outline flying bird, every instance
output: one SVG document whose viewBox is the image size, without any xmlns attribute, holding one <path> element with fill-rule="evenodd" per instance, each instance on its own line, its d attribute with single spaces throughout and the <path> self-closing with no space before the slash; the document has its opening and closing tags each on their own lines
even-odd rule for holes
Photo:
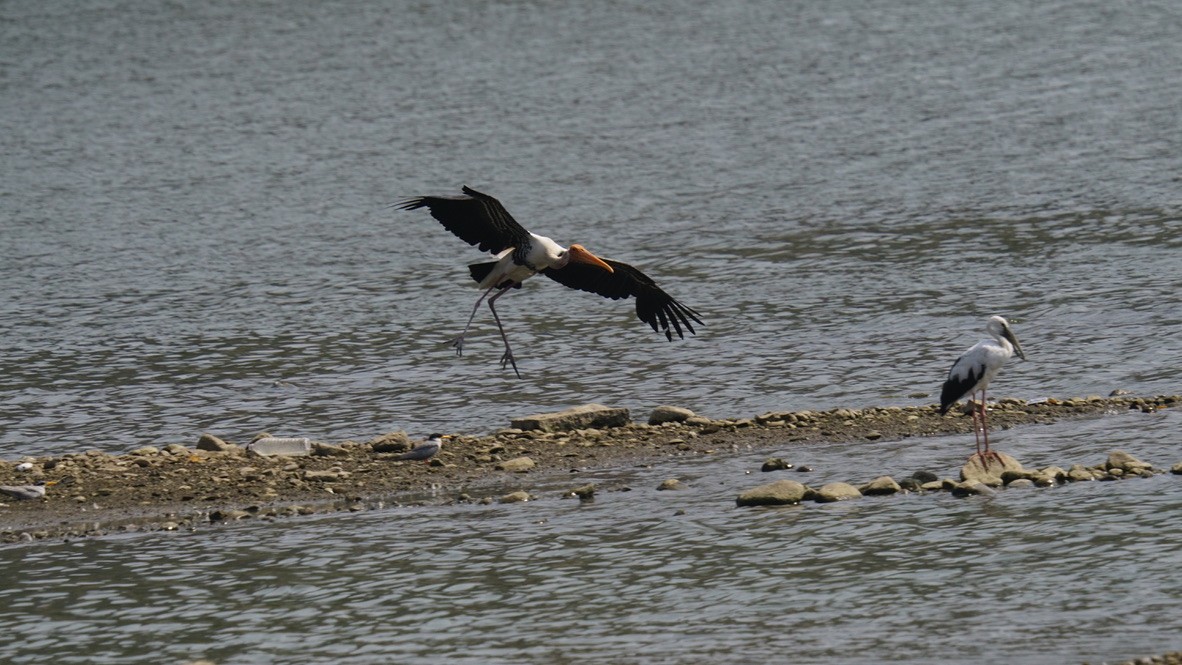
<svg viewBox="0 0 1182 665">
<path fill-rule="evenodd" d="M 999 316 L 992 316 L 987 320 L 986 331 L 992 338 L 980 341 L 966 351 L 954 362 L 942 387 L 939 414 L 944 415 L 954 403 L 966 396 L 973 400 L 979 390 L 980 398 L 979 407 L 972 408 L 974 431 L 977 441 L 977 456 L 984 458 L 997 455 L 989 449 L 985 402 L 986 398 L 986 388 L 1002 367 L 1015 353 L 1022 359 L 1026 357 L 1017 338 L 1004 318 Z M 985 444 L 982 449 L 982 436 Z"/>
<path fill-rule="evenodd" d="M 427 461 L 441 451 L 444 440 L 452 438 L 450 435 L 436 434 L 431 434 L 427 440 L 417 445 L 409 451 L 401 454 L 395 458 L 399 460 L 417 460 Z"/>
<path fill-rule="evenodd" d="M 456 236 L 483 251 L 493 253 L 497 260 L 469 265 L 470 274 L 483 291 L 460 335 L 451 342 L 461 356 L 464 338 L 481 303 L 488 297 L 488 305 L 498 326 L 505 348 L 501 361 L 502 368 L 511 364 L 517 377 L 521 378 L 504 328 L 495 309 L 495 302 L 512 289 L 519 288 L 525 280 L 540 273 L 567 287 L 597 294 L 614 300 L 636 297 L 636 316 L 672 341 L 674 332 L 683 340 L 685 331 L 696 335 L 691 321 L 702 324 L 697 312 L 681 303 L 659 288 L 654 281 L 635 267 L 615 260 L 600 258 L 577 243 L 565 248 L 549 238 L 533 234 L 520 225 L 496 198 L 464 186 L 463 196 L 451 197 L 426 196 L 410 198 L 395 204 L 402 210 L 428 209 L 431 215 Z"/>
</svg>

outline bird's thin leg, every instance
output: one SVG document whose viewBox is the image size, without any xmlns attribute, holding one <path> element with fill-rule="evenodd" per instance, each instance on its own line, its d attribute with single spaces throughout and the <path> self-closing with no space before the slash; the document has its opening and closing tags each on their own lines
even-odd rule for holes
<svg viewBox="0 0 1182 665">
<path fill-rule="evenodd" d="M 517 377 L 522 378 L 516 365 L 507 336 L 495 310 L 494 304 L 497 299 L 509 290 L 512 287 L 507 287 L 489 299 L 488 304 L 500 331 L 505 347 L 505 351 L 501 359 L 501 365 L 503 369 L 506 364 L 511 364 Z"/>
<path fill-rule="evenodd" d="M 450 344 L 457 350 L 457 355 L 462 357 L 462 352 L 464 339 L 474 317 L 480 305 L 484 300 L 496 287 L 495 285 L 485 291 L 480 297 L 475 304 L 471 314 L 463 330 L 459 336 L 451 340 Z"/>
<path fill-rule="evenodd" d="M 981 410 L 982 428 L 983 432 L 985 453 L 986 457 L 992 457 L 1000 460 L 996 453 L 993 453 L 990 449 L 988 437 L 988 431 L 986 415 L 986 399 L 985 390 L 983 387 L 982 391 Z"/>
<path fill-rule="evenodd" d="M 970 395 L 970 415 L 971 413 L 975 438 L 977 455 L 979 459 L 982 453 L 981 440 L 981 432 L 979 428 L 979 421 L 978 410 L 973 404 L 976 399 L 976 391 L 973 391 Z"/>
</svg>

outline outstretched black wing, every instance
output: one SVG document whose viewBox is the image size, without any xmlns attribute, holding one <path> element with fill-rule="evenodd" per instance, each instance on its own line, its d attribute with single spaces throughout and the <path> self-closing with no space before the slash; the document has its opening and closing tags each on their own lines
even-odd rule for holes
<svg viewBox="0 0 1182 665">
<path fill-rule="evenodd" d="M 683 328 L 692 334 L 696 334 L 690 321 L 702 324 L 697 312 L 679 302 L 659 288 L 653 280 L 631 265 L 608 259 L 602 259 L 615 270 L 610 273 L 597 266 L 572 261 L 560 269 L 545 269 L 543 274 L 568 287 L 593 293 L 612 299 L 637 298 L 636 311 L 638 319 L 647 323 L 656 331 L 663 332 L 671 342 L 674 330 L 680 338 L 684 339 Z"/>
<path fill-rule="evenodd" d="M 427 207 L 431 215 L 455 235 L 471 245 L 478 245 L 480 250 L 494 253 L 498 253 L 510 247 L 521 247 L 527 245 L 530 235 L 508 212 L 496 198 L 464 186 L 462 190 L 466 196 L 456 197 L 438 197 L 428 196 L 411 198 L 394 205 L 405 211 Z"/>
</svg>

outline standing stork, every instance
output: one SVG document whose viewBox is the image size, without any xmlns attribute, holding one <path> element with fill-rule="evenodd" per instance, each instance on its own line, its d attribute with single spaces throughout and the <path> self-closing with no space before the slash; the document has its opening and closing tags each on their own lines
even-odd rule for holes
<svg viewBox="0 0 1182 665">
<path fill-rule="evenodd" d="M 684 340 L 683 330 L 696 334 L 690 321 L 702 324 L 696 311 L 684 305 L 659 288 L 653 280 L 631 265 L 609 259 L 601 259 L 577 243 L 565 248 L 549 238 L 531 233 L 519 224 L 496 198 L 464 186 L 463 196 L 453 197 L 426 196 L 410 198 L 395 204 L 402 210 L 425 208 L 449 231 L 471 245 L 495 255 L 496 261 L 478 263 L 468 266 L 471 276 L 483 290 L 461 334 L 451 342 L 461 356 L 464 338 L 481 303 L 486 297 L 505 346 L 500 366 L 511 365 L 517 377 L 521 378 L 506 334 L 494 306 L 497 300 L 529 278 L 540 273 L 568 287 L 597 294 L 612 300 L 636 297 L 636 316 L 672 341 L 673 331 Z"/>
<path fill-rule="evenodd" d="M 1003 317 L 992 316 L 987 320 L 986 331 L 993 338 L 980 341 L 965 352 L 954 362 L 942 387 L 939 414 L 944 415 L 955 402 L 967 396 L 972 401 L 980 391 L 980 401 L 978 409 L 970 405 L 977 447 L 977 456 L 983 459 L 997 454 L 990 451 L 986 419 L 986 387 L 1015 352 L 1022 360 L 1027 359 L 1018 340 Z M 978 410 L 980 426 L 978 431 Z M 982 449 L 982 436 L 985 441 Z"/>
</svg>

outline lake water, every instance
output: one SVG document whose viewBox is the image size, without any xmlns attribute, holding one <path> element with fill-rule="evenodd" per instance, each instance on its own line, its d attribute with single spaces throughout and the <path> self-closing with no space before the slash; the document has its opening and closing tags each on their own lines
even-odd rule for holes
<svg viewBox="0 0 1182 665">
<path fill-rule="evenodd" d="M 637 412 L 668 402 L 721 418 L 765 411 L 929 402 L 957 352 L 978 340 L 987 314 L 1008 315 L 1031 360 L 1004 369 L 991 394 L 1022 396 L 1179 392 L 1182 376 L 1182 87 L 1182 14 L 1168 5 L 1099 3 L 712 3 L 111 2 L 9 1 L 0 6 L 0 457 L 193 441 L 205 430 L 239 442 L 261 430 L 338 442 L 392 430 L 489 432 L 518 416 L 597 400 Z M 1180 614 L 1177 540 L 1162 521 L 1181 501 L 1171 477 L 960 501 L 913 497 L 789 511 L 736 511 L 730 506 L 754 461 L 739 458 L 642 473 L 635 491 L 580 507 L 556 500 L 509 508 L 428 508 L 220 529 L 215 532 L 6 549 L 6 625 L 19 624 L 13 662 L 122 662 L 123 657 L 209 653 L 220 662 L 626 661 L 876 660 L 1061 662 L 1130 656 L 1168 648 Z M 425 214 L 386 207 L 405 196 L 457 193 L 463 183 L 497 196 L 528 229 L 637 265 L 706 320 L 696 337 L 670 344 L 634 318 L 631 306 L 536 280 L 498 302 L 525 379 L 499 368 L 500 340 L 485 309 L 459 359 L 448 346 L 478 297 L 464 265 L 484 259 Z M 1007 449 L 1026 462 L 1095 462 L 1118 444 L 1161 465 L 1178 460 L 1169 413 L 1016 430 Z M 882 446 L 888 456 L 921 455 L 892 473 L 954 468 L 968 443 L 957 437 Z M 848 476 L 883 461 L 857 448 L 815 449 Z M 648 491 L 665 475 L 698 476 L 689 499 Z"/>
</svg>

